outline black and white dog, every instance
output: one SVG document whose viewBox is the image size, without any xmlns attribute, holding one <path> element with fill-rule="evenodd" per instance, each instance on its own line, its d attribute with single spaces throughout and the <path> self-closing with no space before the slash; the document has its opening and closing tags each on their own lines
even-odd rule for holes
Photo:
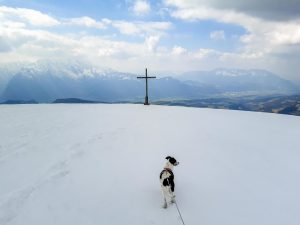
<svg viewBox="0 0 300 225">
<path fill-rule="evenodd" d="M 166 157 L 167 161 L 167 162 L 164 168 L 160 174 L 160 180 L 164 201 L 163 208 L 167 208 L 168 205 L 172 203 L 175 203 L 175 196 L 174 192 L 175 186 L 174 180 L 173 167 L 178 165 L 179 163 L 175 158 L 168 156 Z"/>
</svg>

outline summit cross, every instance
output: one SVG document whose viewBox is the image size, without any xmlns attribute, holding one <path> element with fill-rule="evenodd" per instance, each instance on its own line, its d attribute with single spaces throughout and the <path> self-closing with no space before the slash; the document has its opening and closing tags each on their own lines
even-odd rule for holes
<svg viewBox="0 0 300 225">
<path fill-rule="evenodd" d="M 141 79 L 145 79 L 146 81 L 146 93 L 144 105 L 149 105 L 148 96 L 148 79 L 155 78 L 157 77 L 155 76 L 148 76 L 147 73 L 147 67 L 145 71 L 145 76 L 139 76 L 136 78 Z"/>
</svg>

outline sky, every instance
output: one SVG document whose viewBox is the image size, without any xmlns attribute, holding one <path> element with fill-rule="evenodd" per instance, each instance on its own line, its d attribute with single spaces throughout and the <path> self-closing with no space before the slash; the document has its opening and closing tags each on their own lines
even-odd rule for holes
<svg viewBox="0 0 300 225">
<path fill-rule="evenodd" d="M 231 0 L 115 0 L 106 1 L 86 0 L 25 0 L 0 0 L 0 64 L 25 61 L 77 59 L 124 72 L 141 73 L 147 66 L 152 73 L 163 74 L 174 74 L 197 70 L 210 70 L 218 68 L 261 69 L 268 70 L 288 79 L 300 80 L 300 0 L 245 0 L 241 1 Z"/>
</svg>

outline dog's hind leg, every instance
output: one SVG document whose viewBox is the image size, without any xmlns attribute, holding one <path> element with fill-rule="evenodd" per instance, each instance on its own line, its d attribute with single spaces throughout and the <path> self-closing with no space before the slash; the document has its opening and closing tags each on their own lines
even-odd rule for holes
<svg viewBox="0 0 300 225">
<path fill-rule="evenodd" d="M 167 208 L 168 206 L 169 203 L 170 205 L 171 201 L 169 192 L 168 187 L 163 186 L 162 189 L 164 202 L 163 204 L 163 208 Z"/>
<path fill-rule="evenodd" d="M 165 208 L 167 208 L 168 204 L 167 206 L 167 202 L 164 196 L 164 202 L 162 207 Z"/>
</svg>

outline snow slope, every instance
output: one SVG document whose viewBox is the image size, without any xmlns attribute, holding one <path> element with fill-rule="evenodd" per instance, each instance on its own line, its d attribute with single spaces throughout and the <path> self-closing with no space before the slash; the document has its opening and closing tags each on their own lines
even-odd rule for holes
<svg viewBox="0 0 300 225">
<path fill-rule="evenodd" d="M 182 224 L 174 205 L 167 209 L 161 208 L 162 202 L 159 180 L 159 174 L 165 163 L 164 158 L 168 155 L 175 156 L 181 164 L 174 170 L 175 174 L 177 201 L 186 225 L 300 225 L 300 219 L 300 178 L 299 149 L 300 117 L 261 113 L 177 107 L 132 105 L 20 105 L 0 106 L 0 225 L 7 225 L 109 225 L 141 225 L 156 224 L 171 225 Z"/>
</svg>

